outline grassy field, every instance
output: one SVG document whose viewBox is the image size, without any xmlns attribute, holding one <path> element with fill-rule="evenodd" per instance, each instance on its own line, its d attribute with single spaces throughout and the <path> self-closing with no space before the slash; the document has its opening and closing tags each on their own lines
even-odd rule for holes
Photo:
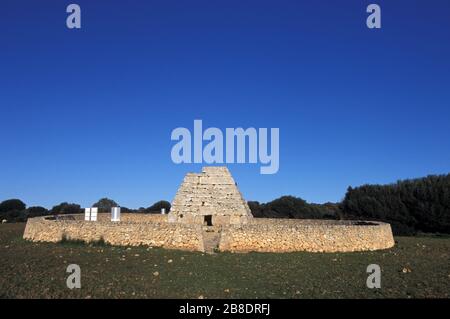
<svg viewBox="0 0 450 319">
<path fill-rule="evenodd" d="M 1 224 L 0 229 L 0 297 L 7 298 L 296 298 L 448 298 L 450 294 L 450 237 L 397 237 L 395 248 L 383 251 L 354 253 L 287 253 L 283 254 L 263 253 L 234 254 L 222 253 L 211 255 L 155 248 L 137 247 L 132 248 L 64 243 L 57 244 L 28 242 L 21 239 L 25 224 Z M 366 284 L 366 267 L 371 263 L 380 264 L 382 271 L 382 289 L 367 289 Z M 81 267 L 81 289 L 68 289 L 66 285 L 66 267 L 73 262 Z"/>
</svg>

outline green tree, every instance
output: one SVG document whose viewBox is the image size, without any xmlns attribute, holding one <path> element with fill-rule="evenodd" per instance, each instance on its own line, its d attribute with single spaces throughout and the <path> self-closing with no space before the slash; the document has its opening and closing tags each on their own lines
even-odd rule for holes
<svg viewBox="0 0 450 319">
<path fill-rule="evenodd" d="M 26 208 L 26 204 L 22 201 L 18 199 L 8 199 L 10 200 L 6 200 L 0 203 L 0 212 L 20 211 L 25 209 Z"/>
<path fill-rule="evenodd" d="M 99 212 L 103 213 L 110 212 L 112 207 L 116 207 L 120 206 L 113 200 L 108 198 L 101 198 L 99 201 L 93 204 L 93 207 L 97 207 L 99 211 Z"/>
<path fill-rule="evenodd" d="M 55 215 L 64 214 L 78 214 L 82 213 L 82 209 L 81 209 L 80 205 L 72 203 L 64 202 L 62 204 L 56 205 L 50 210 L 51 214 Z"/>
<path fill-rule="evenodd" d="M 26 209 L 27 218 L 37 217 L 40 216 L 44 216 L 49 214 L 49 212 L 46 208 L 39 206 L 33 206 Z"/>
<path fill-rule="evenodd" d="M 170 211 L 171 205 L 168 201 L 162 200 L 155 203 L 146 209 L 146 212 L 149 213 L 160 213 L 162 208 L 165 208 L 167 214 Z"/>
<path fill-rule="evenodd" d="M 354 188 L 348 188 L 346 195 L 340 206 L 343 216 L 347 219 L 369 219 L 385 221 L 391 224 L 394 235 L 410 235 L 419 232 L 431 232 L 450 233 L 450 174 L 445 175 L 432 175 L 422 178 L 398 181 L 397 183 L 385 185 L 364 185 Z"/>
</svg>

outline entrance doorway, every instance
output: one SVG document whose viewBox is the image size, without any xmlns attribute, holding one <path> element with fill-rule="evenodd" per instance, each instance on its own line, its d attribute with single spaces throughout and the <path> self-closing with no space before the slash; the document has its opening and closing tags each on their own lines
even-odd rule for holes
<svg viewBox="0 0 450 319">
<path fill-rule="evenodd" d="M 212 223 L 212 215 L 205 215 L 204 218 L 204 225 L 209 226 L 213 226 Z"/>
</svg>

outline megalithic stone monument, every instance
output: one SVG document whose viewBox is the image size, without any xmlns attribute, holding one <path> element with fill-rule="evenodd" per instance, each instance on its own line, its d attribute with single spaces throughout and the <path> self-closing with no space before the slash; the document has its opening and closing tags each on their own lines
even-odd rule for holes
<svg viewBox="0 0 450 319">
<path fill-rule="evenodd" d="M 168 215 L 169 222 L 175 222 L 191 224 L 201 224 L 207 226 L 225 225 L 234 224 L 247 224 L 253 217 L 247 203 L 243 198 L 234 180 L 229 171 L 226 167 L 203 167 L 201 174 L 193 173 L 188 173 L 185 177 L 172 203 L 171 209 Z"/>
</svg>

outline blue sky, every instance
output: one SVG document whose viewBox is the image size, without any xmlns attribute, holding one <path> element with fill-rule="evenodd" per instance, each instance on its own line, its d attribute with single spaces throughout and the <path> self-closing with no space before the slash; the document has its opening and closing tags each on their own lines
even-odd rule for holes
<svg viewBox="0 0 450 319">
<path fill-rule="evenodd" d="M 448 0 L 415 1 L 229 1 L 92 1 L 2 0 L 0 19 L 0 200 L 19 197 L 29 205 L 52 206 L 65 200 L 88 206 L 105 195 L 128 207 L 148 206 L 159 199 L 172 200 L 186 172 L 201 170 L 200 164 L 174 164 L 170 158 L 172 130 L 177 127 L 193 128 L 193 119 L 202 119 L 204 127 L 257 127 L 280 127 L 280 171 L 273 175 L 259 175 L 259 164 L 233 164 L 229 167 L 245 198 L 264 202 L 289 193 L 312 202 L 340 201 L 348 187 L 369 183 L 389 183 L 401 179 L 450 172 L 450 4 Z M 382 8 L 382 30 L 370 30 L 365 26 L 366 6 L 377 2 Z M 82 8 L 82 30 L 66 29 L 66 5 L 75 2 Z"/>
</svg>

